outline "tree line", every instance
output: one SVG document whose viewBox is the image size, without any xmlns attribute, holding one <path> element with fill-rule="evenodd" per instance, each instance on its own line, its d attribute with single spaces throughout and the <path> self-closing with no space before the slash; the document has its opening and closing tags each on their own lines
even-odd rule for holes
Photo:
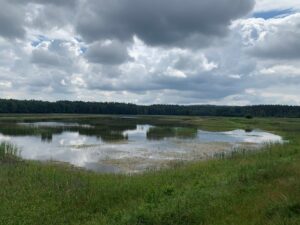
<svg viewBox="0 0 300 225">
<path fill-rule="evenodd" d="M 123 103 L 107 102 L 94 102 L 72 101 L 60 101 L 54 102 L 31 100 L 0 99 L 0 113 L 56 113 L 79 114 L 116 114 L 139 115 L 179 115 L 202 116 L 217 116 L 240 117 L 245 117 L 249 118 L 256 117 L 300 117 L 300 106 L 274 105 L 235 106 L 226 106 L 204 105 L 191 105 L 187 106 L 181 105 L 153 105 L 147 106 Z"/>
</svg>

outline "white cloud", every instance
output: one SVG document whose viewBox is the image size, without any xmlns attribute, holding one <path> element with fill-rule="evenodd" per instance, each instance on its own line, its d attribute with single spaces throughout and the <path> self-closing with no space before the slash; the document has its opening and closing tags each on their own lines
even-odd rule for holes
<svg viewBox="0 0 300 225">
<path fill-rule="evenodd" d="M 259 72 L 264 75 L 269 75 L 270 77 L 274 76 L 291 77 L 299 77 L 300 75 L 300 66 L 292 65 L 287 65 L 281 64 L 283 65 L 274 65 L 270 67 L 264 68 Z"/>
<path fill-rule="evenodd" d="M 9 81 L 1 81 L 0 83 L 0 87 L 3 88 L 8 88 L 12 87 L 12 83 Z"/>
<path fill-rule="evenodd" d="M 281 18 L 275 18 L 267 20 L 260 19 L 241 21 L 243 29 L 248 30 L 247 33 L 248 42 L 252 43 L 248 50 L 254 55 L 260 57 L 264 58 L 277 59 L 290 59 L 288 60 L 296 59 L 300 59 L 300 13 L 295 13 L 295 14 Z"/>
<path fill-rule="evenodd" d="M 259 12 L 264 12 L 274 10 L 280 10 L 291 9 L 300 10 L 300 1 L 296 0 L 257 0 L 256 3 L 254 11 Z"/>
</svg>

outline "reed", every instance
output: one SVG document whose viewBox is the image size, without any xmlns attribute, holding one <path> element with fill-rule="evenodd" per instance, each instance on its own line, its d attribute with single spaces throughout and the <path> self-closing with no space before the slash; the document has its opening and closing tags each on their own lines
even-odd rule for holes
<svg viewBox="0 0 300 225">
<path fill-rule="evenodd" d="M 8 163 L 15 162 L 20 160 L 19 155 L 19 151 L 17 147 L 12 144 L 8 142 L 4 142 L 0 143 L 0 162 L 4 163 Z"/>
</svg>

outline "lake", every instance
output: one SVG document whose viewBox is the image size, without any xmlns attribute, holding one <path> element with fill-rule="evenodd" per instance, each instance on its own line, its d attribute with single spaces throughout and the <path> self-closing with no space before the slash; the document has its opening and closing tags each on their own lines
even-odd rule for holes
<svg viewBox="0 0 300 225">
<path fill-rule="evenodd" d="M 151 169 L 156 169 L 168 167 L 172 163 L 176 162 L 200 160 L 210 158 L 220 154 L 226 154 L 241 148 L 252 150 L 258 149 L 267 143 L 280 143 L 284 140 L 279 136 L 259 129 L 249 130 L 244 130 L 220 131 L 216 132 L 201 130 L 194 127 L 187 127 L 151 124 L 139 124 L 139 121 L 132 122 L 133 118 L 121 117 L 98 123 L 92 123 L 83 120 L 77 121 L 68 120 L 64 121 L 4 122 L 0 122 L 0 142 L 10 142 L 17 146 L 20 150 L 20 156 L 25 159 L 44 161 L 52 161 L 63 162 L 98 172 L 111 173 L 136 173 Z"/>
</svg>

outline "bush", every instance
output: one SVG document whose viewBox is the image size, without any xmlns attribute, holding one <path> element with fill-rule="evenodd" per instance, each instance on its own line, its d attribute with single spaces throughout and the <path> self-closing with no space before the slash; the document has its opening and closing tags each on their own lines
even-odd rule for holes
<svg viewBox="0 0 300 225">
<path fill-rule="evenodd" d="M 245 118 L 248 119 L 253 119 L 253 116 L 251 115 L 246 115 Z"/>
</svg>

